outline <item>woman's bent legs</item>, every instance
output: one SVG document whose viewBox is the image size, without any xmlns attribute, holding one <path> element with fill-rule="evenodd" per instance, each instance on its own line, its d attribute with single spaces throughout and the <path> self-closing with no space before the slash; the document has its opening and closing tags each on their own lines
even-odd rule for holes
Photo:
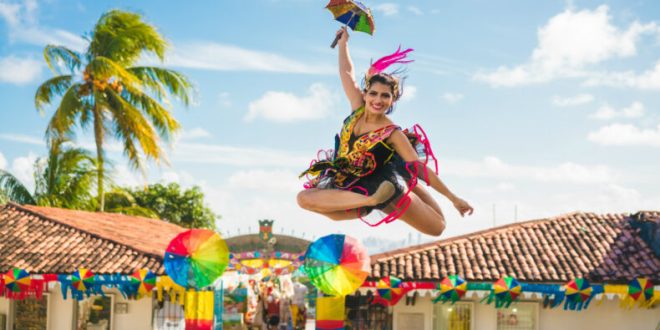
<svg viewBox="0 0 660 330">
<path fill-rule="evenodd" d="M 305 190 L 300 192 L 297 197 L 298 204 L 303 208 L 312 211 L 320 213 L 329 213 L 337 211 L 351 210 L 367 206 L 374 206 L 390 198 L 395 192 L 394 184 L 385 180 L 371 196 L 367 196 L 347 190 L 333 189 L 322 189 L 314 188 Z"/>
<path fill-rule="evenodd" d="M 433 198 L 429 195 L 422 195 L 422 198 L 415 193 L 410 194 L 411 202 L 408 208 L 400 217 L 400 219 L 422 233 L 433 236 L 439 236 L 445 230 L 445 220 L 443 215 L 435 210 L 431 203 L 427 203 L 423 200 L 426 198 Z"/>
</svg>

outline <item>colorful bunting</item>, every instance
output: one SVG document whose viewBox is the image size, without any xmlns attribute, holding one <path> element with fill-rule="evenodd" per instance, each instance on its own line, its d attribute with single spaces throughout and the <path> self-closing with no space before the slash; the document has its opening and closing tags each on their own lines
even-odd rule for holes
<svg viewBox="0 0 660 330">
<path fill-rule="evenodd" d="M 436 303 L 440 301 L 444 303 L 450 301 L 452 304 L 459 300 L 464 296 L 467 291 L 468 287 L 468 283 L 464 279 L 457 275 L 451 275 L 445 278 L 438 284 L 438 288 L 440 295 L 432 302 Z"/>
</svg>

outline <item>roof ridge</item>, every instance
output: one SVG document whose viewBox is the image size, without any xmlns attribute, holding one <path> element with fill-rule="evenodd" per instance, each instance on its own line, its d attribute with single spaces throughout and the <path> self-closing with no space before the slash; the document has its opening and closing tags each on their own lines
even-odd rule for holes
<svg viewBox="0 0 660 330">
<path fill-rule="evenodd" d="M 25 207 L 19 204 L 10 201 L 3 207 L 12 207 L 22 212 L 31 214 L 45 220 L 51 221 L 68 228 L 81 232 L 83 232 L 93 237 L 108 241 L 118 245 L 126 247 L 132 250 L 148 256 L 154 257 L 161 260 L 164 260 L 164 256 L 157 254 L 138 248 L 108 237 L 95 233 L 89 231 L 72 225 L 57 219 L 53 217 L 48 216 L 41 213 L 36 210 L 32 210 Z M 81 210 L 72 210 L 75 211 L 83 211 Z"/>
<path fill-rule="evenodd" d="M 515 222 L 464 234 L 450 237 L 443 239 L 425 243 L 413 246 L 405 247 L 372 255 L 369 257 L 373 260 L 387 257 L 391 257 L 405 253 L 413 253 L 425 250 L 432 246 L 438 246 L 446 243 L 450 243 L 471 237 L 480 235 L 489 234 L 488 236 L 494 235 L 505 230 L 511 229 L 515 227 L 523 227 L 532 224 L 555 221 L 581 214 L 588 214 L 605 215 L 603 214 L 596 214 L 595 212 L 573 211 L 551 217 L 528 220 L 520 222 Z M 618 215 L 627 215 L 630 213 L 614 213 Z"/>
</svg>

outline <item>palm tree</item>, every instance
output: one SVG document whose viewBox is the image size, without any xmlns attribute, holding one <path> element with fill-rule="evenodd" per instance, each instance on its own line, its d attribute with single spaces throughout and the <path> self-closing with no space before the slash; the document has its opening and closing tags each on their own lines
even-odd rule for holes
<svg viewBox="0 0 660 330">
<path fill-rule="evenodd" d="M 162 61 L 168 44 L 152 25 L 145 23 L 138 14 L 116 10 L 112 10 L 102 15 L 91 34 L 88 47 L 83 54 L 63 46 L 49 45 L 43 50 L 46 62 L 56 76 L 44 82 L 38 89 L 35 96 L 35 107 L 43 113 L 45 105 L 50 104 L 55 96 L 61 96 L 60 102 L 48 125 L 47 136 L 52 137 L 71 133 L 78 122 L 83 129 L 92 128 L 96 145 L 97 185 L 100 211 L 104 211 L 104 144 L 107 138 L 112 136 L 120 141 L 131 166 L 144 172 L 143 155 L 149 160 L 166 161 L 164 152 L 160 146 L 161 139 L 166 140 L 181 127 L 164 104 L 169 104 L 168 95 L 173 95 L 186 105 L 192 101 L 192 85 L 184 75 L 172 70 L 151 66 L 135 66 L 143 53 L 154 54 Z"/>
<path fill-rule="evenodd" d="M 48 158 L 39 158 L 35 163 L 35 186 L 34 193 L 30 193 L 27 187 L 9 172 L 0 169 L 0 192 L 10 200 L 22 204 L 26 204 L 88 210 L 94 209 L 96 204 L 93 192 L 97 175 L 97 165 L 94 157 L 89 151 L 71 146 L 69 139 L 59 138 L 51 142 Z"/>
</svg>

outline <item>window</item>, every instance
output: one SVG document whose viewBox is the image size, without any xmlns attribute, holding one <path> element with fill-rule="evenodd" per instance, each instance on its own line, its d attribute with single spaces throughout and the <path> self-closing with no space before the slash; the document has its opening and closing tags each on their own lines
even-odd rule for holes
<svg viewBox="0 0 660 330">
<path fill-rule="evenodd" d="M 113 306 L 113 295 L 108 295 L 104 296 L 94 296 L 77 302 L 76 329 L 79 330 L 112 330 Z"/>
<path fill-rule="evenodd" d="M 536 330 L 537 326 L 538 304 L 531 302 L 521 302 L 513 304 L 508 308 L 504 309 L 498 309 L 497 314 L 497 330 Z"/>
<path fill-rule="evenodd" d="M 14 301 L 13 329 L 18 330 L 48 330 L 48 295 L 45 294 L 41 299 L 29 298 Z"/>
<path fill-rule="evenodd" d="M 443 304 L 439 303 L 434 305 L 434 325 L 433 329 L 438 330 L 471 330 L 473 322 L 473 303 L 469 302 L 458 302 L 454 304 Z"/>
<path fill-rule="evenodd" d="M 362 295 L 359 291 L 354 295 L 350 295 L 346 297 L 345 307 L 346 306 L 345 329 L 350 330 L 385 330 L 392 329 L 392 315 L 389 310 L 389 308 L 378 304 L 370 303 L 373 299 L 373 295 L 370 291 L 367 295 Z"/>
</svg>

